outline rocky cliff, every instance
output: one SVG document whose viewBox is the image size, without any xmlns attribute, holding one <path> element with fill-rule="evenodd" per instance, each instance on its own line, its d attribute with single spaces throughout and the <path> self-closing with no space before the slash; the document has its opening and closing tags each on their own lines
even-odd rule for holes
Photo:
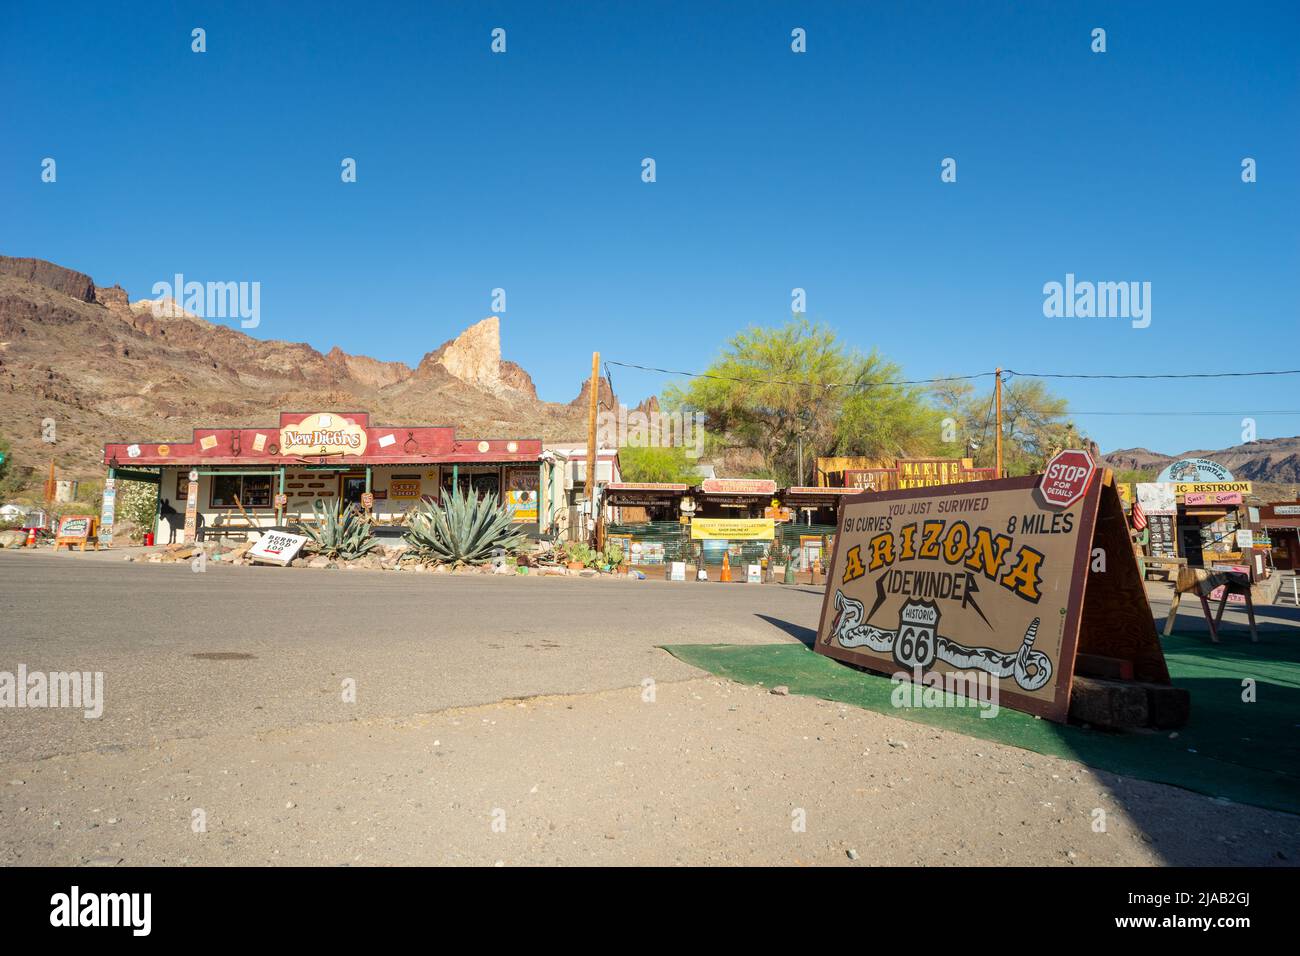
<svg viewBox="0 0 1300 956">
<path fill-rule="evenodd" d="M 104 441 L 132 438 L 187 439 L 193 427 L 216 424 L 249 425 L 274 423 L 280 409 L 370 410 L 378 423 L 454 425 L 464 435 L 513 435 L 563 441 L 585 434 L 585 410 L 538 400 L 532 379 L 522 367 L 501 357 L 501 322 L 495 316 L 482 320 L 427 354 L 417 367 L 347 353 L 336 347 L 323 354 L 308 344 L 253 338 L 231 325 L 210 322 L 165 302 L 131 300 L 119 286 L 97 287 L 90 276 L 38 259 L 0 257 L 0 427 L 12 443 L 15 469 L 38 483 L 51 458 L 71 477 L 102 477 L 101 448 Z M 55 442 L 48 442 L 41 422 L 53 419 Z"/>
</svg>

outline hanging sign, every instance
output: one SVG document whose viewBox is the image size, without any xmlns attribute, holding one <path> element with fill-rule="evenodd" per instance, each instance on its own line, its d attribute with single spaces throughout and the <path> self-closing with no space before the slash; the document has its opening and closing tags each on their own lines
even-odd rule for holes
<svg viewBox="0 0 1300 956">
<path fill-rule="evenodd" d="M 185 518 L 182 544 L 192 544 L 196 537 L 199 482 L 199 475 L 197 470 L 189 471 L 186 499 Z"/>
<path fill-rule="evenodd" d="M 1042 488 L 1043 475 L 997 480 L 964 490 L 940 486 L 861 495 L 846 500 L 841 510 L 815 650 L 835 659 L 930 686 L 936 681 L 968 698 L 982 686 L 995 701 L 1058 721 L 1066 720 L 1076 656 L 1081 652 L 1132 662 L 1135 679 L 1168 685 L 1169 678 L 1114 483 L 1076 471 L 1061 471 L 1046 480 L 1056 500 L 1073 499 L 1064 506 L 1049 501 Z M 1105 558 L 1105 571 L 1094 572 L 1096 548 Z M 1083 467 L 1083 462 L 1066 461 L 1066 468 Z"/>
<path fill-rule="evenodd" d="M 507 474 L 507 505 L 511 508 L 513 520 L 517 523 L 530 523 L 538 521 L 539 473 L 534 467 L 526 469 L 511 469 Z"/>
<path fill-rule="evenodd" d="M 771 518 L 749 519 L 719 519 L 693 518 L 690 523 L 692 540 L 772 540 L 775 535 L 775 521 Z"/>
<path fill-rule="evenodd" d="M 1146 515 L 1177 515 L 1177 503 L 1173 484 L 1165 482 L 1156 483 L 1136 483 L 1135 488 L 1138 501 Z"/>
<path fill-rule="evenodd" d="M 99 543 L 106 547 L 110 547 L 112 542 L 115 519 L 115 508 L 116 486 L 115 479 L 110 478 L 105 481 L 98 538 Z"/>
<path fill-rule="evenodd" d="M 364 455 L 367 443 L 367 434 L 364 428 L 331 413 L 315 413 L 306 417 L 297 423 L 284 426 L 280 430 L 280 451 L 282 455 Z"/>
<path fill-rule="evenodd" d="M 1157 482 L 1203 482 L 1212 483 L 1233 481 L 1233 476 L 1230 470 L 1216 462 L 1201 458 L 1187 458 L 1172 463 L 1157 475 Z"/>
<path fill-rule="evenodd" d="M 1223 482 L 1180 482 L 1172 484 L 1175 496 L 1185 496 L 1189 494 L 1235 494 L 1242 495 L 1251 493 L 1253 488 L 1252 482 L 1246 481 L 1236 482 L 1230 481 Z"/>
<path fill-rule="evenodd" d="M 1200 506 L 1239 505 L 1243 503 L 1243 494 L 1239 492 L 1189 492 L 1184 495 L 1184 504 L 1190 506 Z"/>
</svg>

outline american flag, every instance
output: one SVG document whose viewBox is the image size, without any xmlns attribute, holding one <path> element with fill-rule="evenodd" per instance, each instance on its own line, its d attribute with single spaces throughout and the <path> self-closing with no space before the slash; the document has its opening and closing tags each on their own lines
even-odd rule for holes
<svg viewBox="0 0 1300 956">
<path fill-rule="evenodd" d="M 1134 531 L 1140 531 L 1146 528 L 1147 524 L 1147 518 L 1138 501 L 1134 501 L 1131 512 L 1131 525 Z"/>
</svg>

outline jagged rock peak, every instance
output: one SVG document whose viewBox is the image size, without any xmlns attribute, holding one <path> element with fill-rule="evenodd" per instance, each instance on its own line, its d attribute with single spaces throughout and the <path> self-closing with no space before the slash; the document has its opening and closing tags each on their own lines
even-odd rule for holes
<svg viewBox="0 0 1300 956">
<path fill-rule="evenodd" d="M 535 397 L 536 393 L 532 380 L 522 368 L 513 362 L 503 362 L 501 355 L 499 316 L 490 316 L 469 327 L 434 351 L 425 355 L 417 369 L 417 374 L 429 374 L 436 366 L 462 382 L 491 392 L 518 391 Z"/>
</svg>

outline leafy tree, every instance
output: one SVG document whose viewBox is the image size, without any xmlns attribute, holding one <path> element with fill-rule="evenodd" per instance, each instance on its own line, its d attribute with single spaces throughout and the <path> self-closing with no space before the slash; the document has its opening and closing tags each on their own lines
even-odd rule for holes
<svg viewBox="0 0 1300 956">
<path fill-rule="evenodd" d="M 1067 401 L 1052 394 L 1041 380 L 1014 378 L 1003 386 L 1003 468 L 1009 476 L 1039 472 L 1057 451 L 1071 447 L 1089 447 L 1090 443 L 1069 418 Z M 977 393 L 970 381 L 937 382 L 932 390 L 942 414 L 955 423 L 954 441 L 947 446 L 951 454 L 974 458 L 977 467 L 993 467 L 996 462 L 996 419 L 994 392 Z"/>
<path fill-rule="evenodd" d="M 12 490 L 9 479 L 12 467 L 12 456 L 11 443 L 4 436 L 0 434 L 0 456 L 4 456 L 0 463 L 0 494 L 9 494 Z"/>
<path fill-rule="evenodd" d="M 665 391 L 665 402 L 672 408 L 704 411 L 708 428 L 724 447 L 756 449 L 762 455 L 766 470 L 782 484 L 795 484 L 808 479 L 815 456 L 835 453 L 874 456 L 927 453 L 933 449 L 940 438 L 939 419 L 923 390 L 886 384 L 900 377 L 900 369 L 874 352 L 864 356 L 843 346 L 829 328 L 798 316 L 779 328 L 751 327 L 733 337 L 721 356 L 699 377 Z M 803 459 L 803 476 L 799 474 L 800 451 Z"/>
<path fill-rule="evenodd" d="M 695 462 L 686 456 L 686 449 L 680 446 L 666 447 L 627 447 L 619 449 L 619 462 L 623 480 L 638 482 L 658 482 L 696 484 L 700 479 Z"/>
</svg>

